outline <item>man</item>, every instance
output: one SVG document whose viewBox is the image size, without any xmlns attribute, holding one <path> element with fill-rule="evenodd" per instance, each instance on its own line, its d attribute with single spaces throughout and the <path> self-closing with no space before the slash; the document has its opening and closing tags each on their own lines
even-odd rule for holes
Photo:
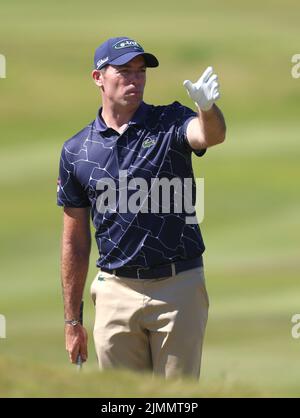
<svg viewBox="0 0 300 418">
<path fill-rule="evenodd" d="M 225 123 L 221 112 L 214 103 L 219 97 L 218 80 L 210 66 L 195 84 L 188 81 L 183 82 L 190 97 L 196 103 L 198 114 L 176 102 L 167 106 L 152 106 L 142 102 L 146 78 L 146 68 L 159 66 L 157 58 L 144 50 L 137 42 L 126 37 L 108 39 L 95 52 L 92 76 L 102 96 L 102 105 L 94 121 L 64 144 L 61 155 L 58 194 L 58 205 L 64 206 L 64 224 L 62 242 L 62 281 L 64 298 L 66 347 L 71 362 L 75 363 L 79 354 L 84 362 L 87 358 L 87 334 L 79 319 L 79 311 L 88 269 L 91 242 L 89 219 L 90 215 L 96 231 L 95 236 L 100 256 L 96 265 L 101 269 L 92 284 L 91 291 L 96 311 L 94 331 L 95 347 L 100 368 L 118 367 L 136 370 L 151 370 L 166 377 L 187 376 L 199 377 L 202 347 L 208 312 L 208 299 L 205 286 L 202 255 L 204 246 L 198 223 L 186 222 L 191 211 L 181 204 L 190 198 L 195 202 L 195 185 L 191 161 L 192 153 L 202 157 L 207 148 L 225 141 Z M 163 182 L 174 185 L 162 191 Z M 192 183 L 192 194 L 186 191 Z"/>
</svg>

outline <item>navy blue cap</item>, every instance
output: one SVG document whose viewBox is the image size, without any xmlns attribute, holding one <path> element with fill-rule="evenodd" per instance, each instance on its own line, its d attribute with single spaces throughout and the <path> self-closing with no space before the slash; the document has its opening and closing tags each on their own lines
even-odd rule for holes
<svg viewBox="0 0 300 418">
<path fill-rule="evenodd" d="M 139 55 L 144 56 L 146 67 L 157 67 L 159 63 L 156 57 L 152 54 L 146 53 L 140 44 L 133 40 L 127 37 L 117 37 L 115 38 L 111 38 L 102 44 L 96 49 L 94 57 L 94 61 L 95 69 L 99 70 L 100 69 L 109 64 L 118 65 L 123 65 Z"/>
</svg>

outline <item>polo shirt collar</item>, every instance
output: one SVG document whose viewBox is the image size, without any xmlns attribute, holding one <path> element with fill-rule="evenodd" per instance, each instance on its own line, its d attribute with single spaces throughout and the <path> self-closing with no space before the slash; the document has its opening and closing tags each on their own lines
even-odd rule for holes
<svg viewBox="0 0 300 418">
<path fill-rule="evenodd" d="M 145 120 L 148 108 L 147 104 L 143 102 L 142 101 L 140 105 L 129 122 L 128 125 L 140 125 L 140 126 L 144 125 Z M 102 111 L 102 107 L 101 107 L 98 112 L 95 121 L 95 127 L 97 131 L 104 132 L 110 129 L 106 124 L 101 115 Z"/>
</svg>

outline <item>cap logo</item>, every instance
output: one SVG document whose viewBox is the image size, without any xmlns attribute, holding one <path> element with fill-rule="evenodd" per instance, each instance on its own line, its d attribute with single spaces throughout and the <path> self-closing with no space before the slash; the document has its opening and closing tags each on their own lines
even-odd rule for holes
<svg viewBox="0 0 300 418">
<path fill-rule="evenodd" d="M 130 40 L 125 40 L 117 42 L 114 46 L 113 45 L 114 49 L 132 48 L 137 48 L 142 50 L 142 48 L 136 41 Z"/>
<path fill-rule="evenodd" d="M 96 66 L 97 64 L 97 68 L 101 67 L 100 66 L 108 61 L 109 57 L 108 56 L 102 59 L 98 60 Z"/>
</svg>

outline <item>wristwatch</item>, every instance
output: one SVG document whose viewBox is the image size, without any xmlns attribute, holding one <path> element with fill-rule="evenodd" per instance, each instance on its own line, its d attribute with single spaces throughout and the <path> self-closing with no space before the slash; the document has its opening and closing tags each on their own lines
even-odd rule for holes
<svg viewBox="0 0 300 418">
<path fill-rule="evenodd" d="M 67 320 L 63 321 L 65 322 L 65 324 L 73 326 L 77 326 L 75 325 L 80 324 L 80 321 L 75 319 L 70 319 L 72 320 Z"/>
</svg>

